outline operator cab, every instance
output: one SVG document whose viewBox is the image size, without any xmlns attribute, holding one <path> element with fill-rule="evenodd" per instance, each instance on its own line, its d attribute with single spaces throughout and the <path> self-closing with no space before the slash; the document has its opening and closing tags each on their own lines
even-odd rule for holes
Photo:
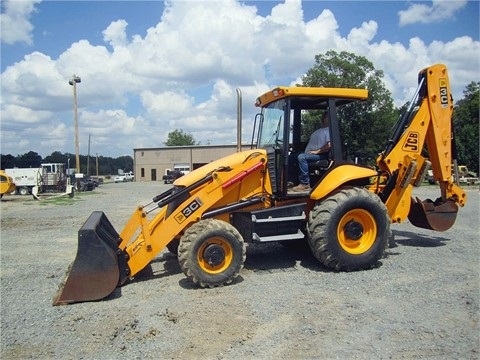
<svg viewBox="0 0 480 360">
<path fill-rule="evenodd" d="M 287 181 L 289 177 L 288 155 L 292 152 L 301 152 L 305 149 L 311 133 L 319 126 L 319 119 L 324 112 L 328 111 L 330 119 L 329 129 L 330 133 L 331 147 L 328 160 L 323 160 L 309 165 L 310 171 L 310 184 L 313 189 L 327 172 L 339 164 L 352 161 L 349 160 L 342 144 L 338 108 L 345 106 L 353 102 L 367 99 L 368 91 L 364 89 L 295 87 L 278 87 L 264 94 L 257 98 L 255 105 L 261 108 L 261 112 L 256 115 L 255 120 L 252 139 L 252 147 L 266 149 L 268 157 L 268 171 L 270 176 L 273 195 L 282 197 L 287 196 Z"/>
</svg>

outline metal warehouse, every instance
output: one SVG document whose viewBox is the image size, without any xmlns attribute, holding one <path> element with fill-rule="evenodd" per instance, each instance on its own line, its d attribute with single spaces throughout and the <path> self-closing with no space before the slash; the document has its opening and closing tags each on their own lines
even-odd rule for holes
<svg viewBox="0 0 480 360">
<path fill-rule="evenodd" d="M 183 172 L 193 170 L 217 159 L 233 154 L 239 150 L 237 145 L 210 145 L 200 146 L 173 146 L 157 148 L 141 148 L 133 149 L 134 153 L 134 172 L 136 181 L 161 181 L 163 176 L 169 170 L 178 169 Z M 242 145 L 242 151 L 250 148 L 250 144 L 246 145 Z"/>
</svg>

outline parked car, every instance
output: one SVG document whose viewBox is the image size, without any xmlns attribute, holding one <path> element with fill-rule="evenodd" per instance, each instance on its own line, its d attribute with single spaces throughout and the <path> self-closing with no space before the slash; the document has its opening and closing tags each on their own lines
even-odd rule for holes
<svg viewBox="0 0 480 360">
<path fill-rule="evenodd" d="M 133 172 L 129 172 L 127 173 L 123 173 L 125 174 L 118 175 L 114 178 L 114 182 L 116 183 L 121 182 L 134 181 L 134 176 Z"/>
<path fill-rule="evenodd" d="M 178 170 L 173 170 L 175 171 L 168 171 L 167 174 L 162 177 L 163 180 L 165 184 L 171 184 L 178 178 L 184 175 L 184 173 L 183 173 Z"/>
<path fill-rule="evenodd" d="M 99 181 L 97 177 L 87 176 L 86 175 L 83 179 L 84 181 L 92 184 L 93 185 L 93 189 L 99 186 Z"/>
<path fill-rule="evenodd" d="M 93 182 L 95 187 L 98 187 L 102 181 L 102 179 L 96 176 L 90 176 L 89 179 Z"/>
<path fill-rule="evenodd" d="M 126 176 L 124 175 L 118 175 L 114 178 L 114 182 L 116 183 L 121 182 L 126 182 L 127 180 Z"/>
<path fill-rule="evenodd" d="M 77 178 L 73 175 L 70 176 L 70 181 L 76 191 L 80 192 L 87 191 L 91 191 L 95 189 L 95 183 L 89 177 L 85 176 L 82 178 Z"/>
</svg>

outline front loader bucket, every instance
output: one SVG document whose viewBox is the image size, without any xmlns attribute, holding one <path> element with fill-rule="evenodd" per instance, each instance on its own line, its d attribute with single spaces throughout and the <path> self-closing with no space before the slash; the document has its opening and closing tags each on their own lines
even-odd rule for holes
<svg viewBox="0 0 480 360">
<path fill-rule="evenodd" d="M 120 275 L 119 261 L 117 255 L 119 236 L 103 212 L 97 211 L 93 212 L 78 232 L 78 248 L 75 260 L 70 267 L 65 280 L 60 286 L 58 291 L 53 300 L 53 305 L 61 305 L 79 302 L 99 300 L 107 296 L 112 293 L 119 283 Z"/>
<path fill-rule="evenodd" d="M 432 200 L 428 199 L 422 202 L 419 198 L 412 199 L 410 210 L 408 218 L 413 225 L 417 227 L 438 231 L 447 231 L 455 222 L 458 210 L 458 206 L 453 201 L 449 200 L 444 202 L 440 200 L 433 202 Z"/>
</svg>

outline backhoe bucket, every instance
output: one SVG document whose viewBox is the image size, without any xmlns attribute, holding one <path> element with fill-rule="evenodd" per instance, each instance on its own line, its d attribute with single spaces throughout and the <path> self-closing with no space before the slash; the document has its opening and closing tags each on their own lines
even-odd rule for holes
<svg viewBox="0 0 480 360">
<path fill-rule="evenodd" d="M 429 199 L 422 201 L 418 198 L 412 199 L 410 210 L 408 218 L 413 225 L 417 227 L 438 231 L 447 231 L 455 222 L 458 210 L 458 206 L 453 201 L 449 200 L 445 202 L 438 200 L 434 202 Z"/>
<path fill-rule="evenodd" d="M 60 286 L 58 291 L 54 298 L 53 305 L 61 305 L 79 302 L 99 300 L 107 296 L 112 293 L 119 283 L 120 273 L 117 254 L 119 236 L 103 212 L 98 211 L 93 212 L 78 232 L 78 248 L 75 260 L 70 267 L 65 280 Z"/>
</svg>

